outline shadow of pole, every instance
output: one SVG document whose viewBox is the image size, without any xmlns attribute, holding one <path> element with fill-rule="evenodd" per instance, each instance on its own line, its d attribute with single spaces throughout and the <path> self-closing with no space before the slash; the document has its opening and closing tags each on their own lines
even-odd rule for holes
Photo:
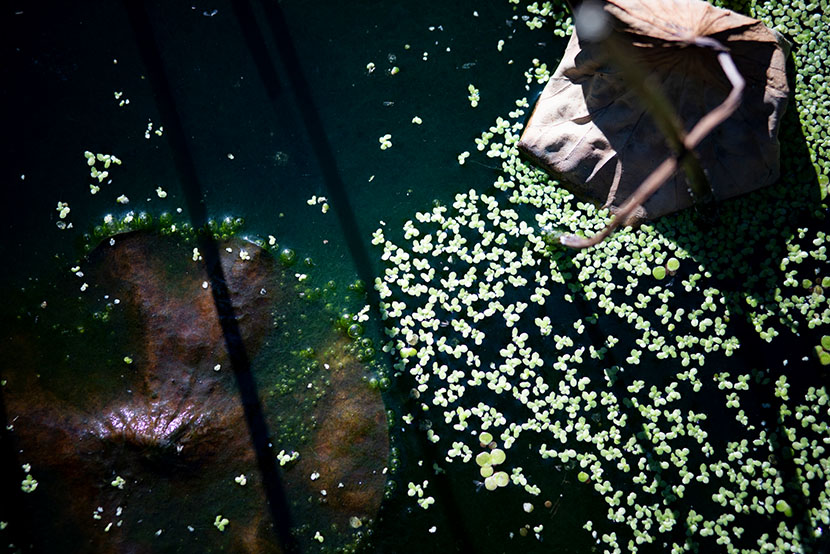
<svg viewBox="0 0 830 554">
<path fill-rule="evenodd" d="M 246 349 L 243 343 L 219 256 L 219 247 L 207 228 L 207 212 L 192 155 L 175 103 L 170 85 L 149 18 L 142 0 L 125 0 L 124 4 L 141 58 L 146 69 L 160 115 L 165 125 L 176 170 L 180 180 L 193 227 L 198 231 L 198 244 L 205 263 L 217 312 L 239 393 L 262 481 L 267 502 L 278 540 L 283 552 L 294 553 L 299 551 L 296 539 L 291 533 L 292 521 L 285 491 L 275 458 L 269 446 L 270 436 Z"/>
<path fill-rule="evenodd" d="M 375 314 L 380 315 L 380 298 L 373 285 L 375 276 L 372 264 L 362 236 L 330 143 L 315 103 L 312 89 L 305 76 L 302 65 L 291 36 L 291 31 L 278 2 L 273 0 L 262 0 L 261 5 L 297 107 L 325 183 L 329 199 L 336 214 L 348 249 L 360 278 L 367 284 L 367 300 Z M 458 503 L 452 494 L 451 484 L 445 474 L 438 473 L 432 477 L 436 485 L 434 495 L 444 509 L 457 546 L 461 552 L 470 552 L 474 549 Z M 269 86 L 268 74 L 273 66 L 261 37 L 257 34 L 245 39 L 258 68 L 268 68 L 263 76 L 263 85 Z M 423 434 L 418 434 L 420 451 L 429 463 L 440 463 L 442 458 L 436 447 L 426 439 Z M 238 18 L 253 17 L 253 13 L 247 0 L 235 0 L 234 11 Z M 256 25 L 248 21 L 239 21 L 243 28 Z M 276 98 L 277 90 L 267 90 L 269 98 Z"/>
</svg>

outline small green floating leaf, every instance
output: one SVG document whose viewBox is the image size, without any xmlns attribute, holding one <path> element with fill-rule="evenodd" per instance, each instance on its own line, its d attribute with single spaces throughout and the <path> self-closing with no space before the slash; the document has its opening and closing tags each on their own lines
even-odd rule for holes
<svg viewBox="0 0 830 554">
<path fill-rule="evenodd" d="M 225 528 L 229 523 L 229 521 L 226 517 L 225 519 L 221 514 L 216 516 L 214 523 L 214 525 L 220 532 L 224 532 Z"/>
<path fill-rule="evenodd" d="M 405 347 L 400 350 L 400 355 L 404 358 L 408 358 L 416 355 L 417 354 L 417 350 L 415 348 L 411 347 Z"/>
<path fill-rule="evenodd" d="M 823 335 L 821 339 L 821 345 L 825 350 L 830 351 L 830 335 Z"/>
<path fill-rule="evenodd" d="M 495 476 L 490 476 L 485 479 L 485 480 L 484 484 L 486 489 L 492 491 L 499 487 L 498 486 Z"/>
<path fill-rule="evenodd" d="M 675 272 L 679 269 L 680 265 L 680 263 L 678 259 L 673 257 L 667 261 L 666 266 L 669 272 Z"/>
<path fill-rule="evenodd" d="M 31 493 L 35 491 L 38 485 L 37 479 L 36 481 L 31 474 L 27 474 L 25 479 L 21 483 L 21 490 L 26 493 Z"/>
<path fill-rule="evenodd" d="M 506 458 L 506 455 L 504 451 L 500 449 L 494 449 L 490 454 L 490 463 L 493 465 L 498 465 L 504 462 Z"/>
<path fill-rule="evenodd" d="M 792 510 L 789 504 L 785 500 L 781 499 L 776 502 L 775 507 L 777 511 L 784 513 L 786 517 L 792 516 Z"/>
<path fill-rule="evenodd" d="M 586 472 L 582 471 L 577 475 L 577 479 L 582 483 L 588 482 L 589 476 Z"/>
<path fill-rule="evenodd" d="M 653 268 L 652 273 L 653 277 L 658 280 L 663 280 L 666 276 L 666 268 L 663 266 L 658 266 Z"/>
<path fill-rule="evenodd" d="M 478 465 L 483 467 L 491 464 L 491 455 L 486 452 L 480 452 L 476 457 L 476 462 Z"/>
</svg>

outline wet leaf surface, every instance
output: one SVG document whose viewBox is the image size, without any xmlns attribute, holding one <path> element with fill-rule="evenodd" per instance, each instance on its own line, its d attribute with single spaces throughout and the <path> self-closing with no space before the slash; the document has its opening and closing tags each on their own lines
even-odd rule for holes
<svg viewBox="0 0 830 554">
<path fill-rule="evenodd" d="M 196 251 L 175 239 L 147 233 L 130 233 L 98 246 L 82 269 L 88 283 L 86 309 L 99 302 L 106 315 L 102 333 L 62 329 L 56 334 L 74 334 L 75 345 L 58 356 L 43 354 L 52 331 L 40 335 L 22 334 L 5 343 L 4 398 L 19 450 L 40 485 L 28 498 L 42 525 L 69 550 L 94 552 L 226 551 L 237 552 L 279 552 L 245 418 L 204 267 Z M 238 239 L 220 243 L 222 263 L 242 339 L 253 361 L 265 411 L 274 433 L 274 453 L 296 451 L 300 457 L 285 464 L 282 473 L 295 530 L 304 552 L 320 546 L 312 537 L 318 529 L 332 546 L 343 545 L 357 539 L 349 521 L 353 516 L 369 523 L 379 508 L 385 482 L 384 468 L 389 450 L 386 417 L 380 395 L 365 384 L 366 367 L 352 354 L 351 341 L 330 326 L 305 323 L 301 313 L 314 312 L 315 305 L 299 300 L 290 278 L 264 249 Z M 275 397 L 266 392 L 287 377 L 276 370 L 303 365 L 306 370 L 289 396 Z M 314 344 L 312 357 L 302 357 L 287 351 L 300 340 Z M 276 336 L 274 321 L 286 320 L 295 331 L 287 337 Z M 221 533 L 213 523 L 219 514 L 231 521 Z M 293 428 L 279 428 L 277 422 L 289 422 Z M 244 474 L 244 485 L 234 479 Z"/>
</svg>

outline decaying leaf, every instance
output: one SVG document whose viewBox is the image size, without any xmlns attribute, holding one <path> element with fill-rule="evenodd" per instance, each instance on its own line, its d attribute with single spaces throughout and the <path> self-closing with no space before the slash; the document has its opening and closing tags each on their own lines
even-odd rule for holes
<svg viewBox="0 0 830 554">
<path fill-rule="evenodd" d="M 773 183 L 779 175 L 778 127 L 789 95 L 785 66 L 789 49 L 785 39 L 754 19 L 713 6 L 701 0 L 612 0 L 597 2 L 610 21 L 616 43 L 626 48 L 625 56 L 648 76 L 649 82 L 660 89 L 679 117 L 682 131 L 689 132 L 701 118 L 724 102 L 732 87 L 719 64 L 716 50 L 694 45 L 713 39 L 727 48 L 746 83 L 739 108 L 694 148 L 715 200 L 727 199 Z M 590 42 L 573 34 L 560 64 L 543 91 L 518 146 L 577 195 L 616 211 L 662 161 L 675 155 L 637 92 L 625 82 L 618 65 L 609 62 L 608 41 Z M 676 171 L 628 221 L 654 218 L 688 207 L 694 202 L 686 172 Z"/>
</svg>

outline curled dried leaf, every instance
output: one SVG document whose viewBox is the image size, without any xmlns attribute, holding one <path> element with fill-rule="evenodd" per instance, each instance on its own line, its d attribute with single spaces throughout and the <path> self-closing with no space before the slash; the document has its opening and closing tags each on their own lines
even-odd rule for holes
<svg viewBox="0 0 830 554">
<path fill-rule="evenodd" d="M 694 142 L 696 158 L 715 199 L 724 200 L 773 183 L 779 175 L 778 127 L 789 93 L 785 69 L 788 46 L 784 39 L 757 20 L 696 0 L 615 0 L 596 3 L 611 23 L 610 39 L 594 42 L 581 39 L 579 24 L 557 69 L 540 98 L 519 144 L 522 151 L 541 165 L 577 195 L 618 211 L 659 165 L 682 151 L 686 135 L 708 114 L 726 102 L 734 86 L 718 57 L 725 46 L 746 83 L 739 108 L 705 137 Z M 688 207 L 695 201 L 688 173 L 668 166 L 662 172 L 671 174 L 653 195 L 627 218 L 626 224 L 639 219 L 651 219 Z M 624 59 L 646 76 L 645 84 L 657 89 L 668 101 L 673 121 L 656 113 L 615 61 L 614 56 Z"/>
</svg>

